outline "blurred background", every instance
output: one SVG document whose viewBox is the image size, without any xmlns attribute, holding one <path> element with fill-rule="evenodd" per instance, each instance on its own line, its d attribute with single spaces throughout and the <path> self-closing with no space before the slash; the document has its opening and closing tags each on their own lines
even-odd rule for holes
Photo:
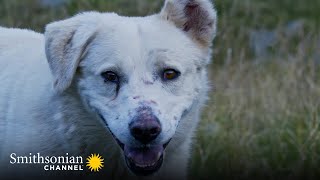
<svg viewBox="0 0 320 180">
<path fill-rule="evenodd" d="M 251 179 L 284 179 L 301 178 L 314 179 L 320 176 L 320 33 L 320 0 L 214 0 L 219 15 L 218 32 L 213 48 L 213 60 L 210 66 L 210 74 L 213 89 L 195 140 L 192 162 L 190 166 L 190 177 L 200 179 Z M 145 16 L 160 11 L 164 1 L 154 0 L 0 0 L 0 26 L 27 28 L 42 32 L 46 24 L 52 21 L 69 17 L 80 12 L 92 10 L 99 11 L 113 11 L 121 15 L 130 16 Z"/>
</svg>

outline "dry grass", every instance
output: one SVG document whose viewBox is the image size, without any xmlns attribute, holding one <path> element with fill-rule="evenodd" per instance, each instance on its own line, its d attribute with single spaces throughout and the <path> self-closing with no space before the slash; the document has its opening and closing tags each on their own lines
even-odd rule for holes
<svg viewBox="0 0 320 180">
<path fill-rule="evenodd" d="M 213 76 L 216 89 L 212 97 L 212 101 L 208 106 L 199 130 L 197 147 L 194 153 L 193 170 L 194 176 L 204 178 L 208 177 L 241 178 L 252 178 L 258 176 L 271 179 L 304 176 L 316 177 L 320 175 L 320 132 L 319 128 L 320 118 L 320 69 L 311 62 L 305 62 L 299 58 L 293 57 L 290 61 L 277 61 L 254 64 L 246 62 L 215 69 Z"/>
</svg>

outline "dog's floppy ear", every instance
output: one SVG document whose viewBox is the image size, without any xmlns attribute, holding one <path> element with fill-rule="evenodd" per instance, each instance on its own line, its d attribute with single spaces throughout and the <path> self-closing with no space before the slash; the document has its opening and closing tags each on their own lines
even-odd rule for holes
<svg viewBox="0 0 320 180">
<path fill-rule="evenodd" d="M 210 47 L 212 41 L 215 36 L 216 32 L 216 24 L 217 18 L 216 12 L 212 4 L 209 0 L 166 0 L 165 4 L 160 14 L 162 18 L 172 22 L 179 28 L 185 32 L 191 38 L 202 46 L 206 47 Z"/>
<path fill-rule="evenodd" d="M 93 17 L 98 13 L 91 12 L 78 15 L 69 19 L 56 22 L 50 24 L 46 26 L 45 35 L 45 47 L 47 59 L 54 79 L 54 88 L 57 92 L 61 92 L 67 89 L 71 84 L 76 71 L 80 61 L 89 43 L 91 42 L 95 35 L 97 26 L 97 18 Z"/>
</svg>

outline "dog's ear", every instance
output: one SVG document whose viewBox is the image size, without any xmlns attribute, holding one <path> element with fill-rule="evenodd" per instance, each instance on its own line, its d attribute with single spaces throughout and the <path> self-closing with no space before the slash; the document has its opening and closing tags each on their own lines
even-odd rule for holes
<svg viewBox="0 0 320 180">
<path fill-rule="evenodd" d="M 202 46 L 206 47 L 210 47 L 212 43 L 213 37 L 214 39 L 216 33 L 216 29 L 217 17 L 216 12 L 212 4 L 209 0 L 166 0 L 165 4 L 160 14 L 162 18 L 163 18 L 174 23 L 176 27 L 180 28 L 183 31 L 191 38 Z"/>
<path fill-rule="evenodd" d="M 71 84 L 76 71 L 80 61 L 83 56 L 87 46 L 93 39 L 96 33 L 97 23 L 97 18 L 93 17 L 98 13 L 91 12 L 78 15 L 69 19 L 56 22 L 54 22 L 46 26 L 45 35 L 45 47 L 47 59 L 54 79 L 54 89 L 58 92 L 62 92 L 68 88 Z"/>
</svg>

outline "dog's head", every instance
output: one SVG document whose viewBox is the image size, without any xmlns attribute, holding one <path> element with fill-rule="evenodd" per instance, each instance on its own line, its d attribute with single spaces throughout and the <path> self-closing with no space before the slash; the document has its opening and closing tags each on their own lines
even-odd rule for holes
<svg viewBox="0 0 320 180">
<path fill-rule="evenodd" d="M 158 170 L 162 163 L 164 150 L 175 133 L 180 121 L 198 99 L 201 92 L 205 88 L 203 82 L 206 75 L 204 70 L 210 59 L 210 47 L 216 31 L 216 13 L 209 0 L 167 0 L 161 12 L 155 15 L 146 17 L 122 17 L 115 14 L 91 12 L 81 14 L 69 19 L 53 23 L 48 25 L 45 32 L 46 44 L 46 54 L 54 80 L 54 87 L 56 91 L 62 93 L 73 84 L 80 96 L 82 101 L 89 111 L 93 113 L 104 122 L 124 152 L 125 158 L 128 166 L 134 173 L 144 175 L 152 173 Z"/>
</svg>

